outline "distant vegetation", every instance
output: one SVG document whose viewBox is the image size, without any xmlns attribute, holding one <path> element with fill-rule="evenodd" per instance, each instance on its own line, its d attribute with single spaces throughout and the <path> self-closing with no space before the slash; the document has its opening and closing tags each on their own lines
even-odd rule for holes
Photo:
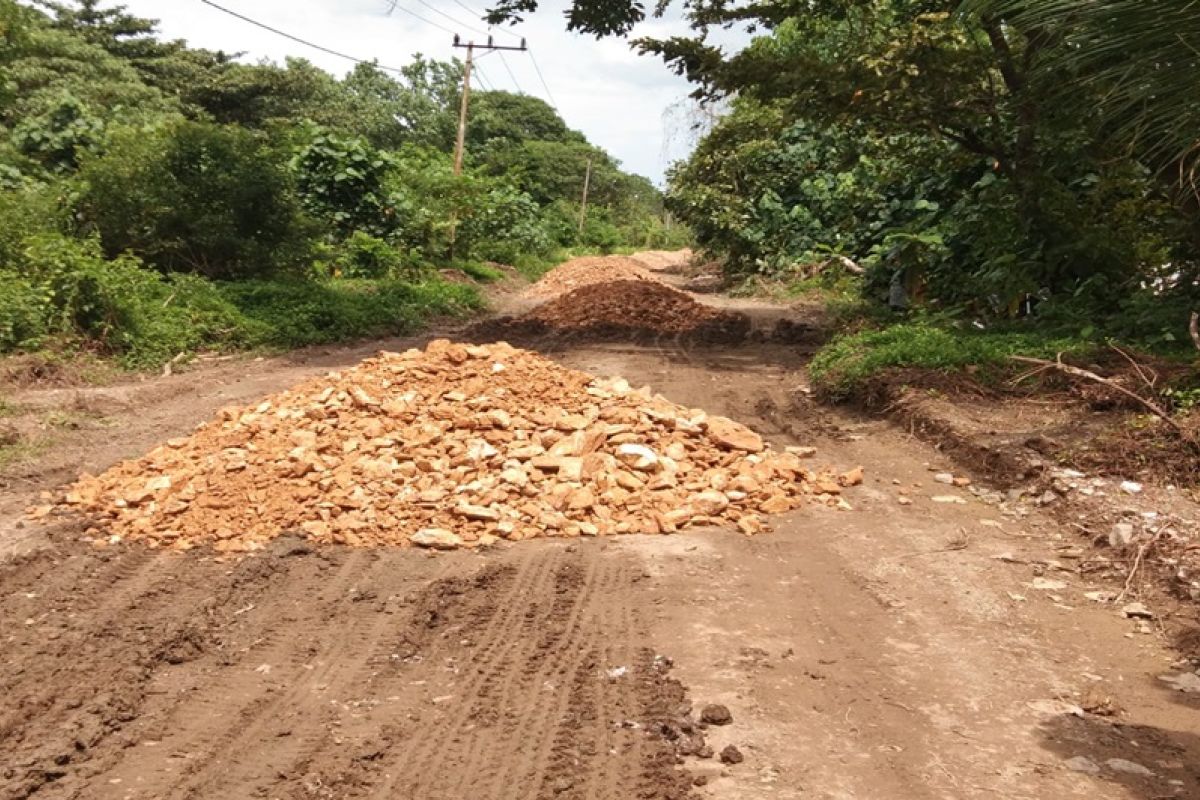
<svg viewBox="0 0 1200 800">
<path fill-rule="evenodd" d="M 692 22 L 696 35 L 635 42 L 693 81 L 697 98 L 730 109 L 671 176 L 667 204 L 694 229 L 699 246 L 723 262 L 730 278 L 832 289 L 846 318 L 846 295 L 855 290 L 861 326 L 901 326 L 886 336 L 865 334 L 844 342 L 818 363 L 844 389 L 865 371 L 889 365 L 944 366 L 996 361 L 1013 348 L 1036 352 L 1070 343 L 1072 350 L 1104 349 L 1110 338 L 1175 357 L 1196 358 L 1188 332 L 1190 314 L 1200 309 L 1200 156 L 1196 124 L 1200 111 L 1200 16 L 1190 4 L 1167 0 L 725 0 L 697 3 L 674 0 Z M 566 25 L 596 35 L 625 34 L 651 5 L 622 0 L 571 0 Z M 491 5 L 496 23 L 536 11 L 539 0 L 495 0 Z M 752 31 L 747 47 L 722 51 L 706 33 L 728 27 Z"/>
<path fill-rule="evenodd" d="M 460 313 L 481 303 L 475 290 L 440 281 L 436 268 L 453 264 L 484 278 L 498 274 L 482 262 L 493 260 L 533 270 L 570 248 L 597 250 L 677 245 L 681 231 L 663 227 L 661 194 L 646 179 L 622 172 L 612 158 L 567 126 L 552 108 L 536 98 L 504 92 L 475 92 L 464 176 L 453 176 L 452 159 L 462 65 L 416 57 L 398 76 L 364 63 L 341 80 L 297 58 L 283 65 L 238 63 L 233 56 L 158 39 L 153 22 L 89 0 L 75 3 L 38 2 L 39 9 L 0 0 L 0 352 L 83 346 L 141 367 L 201 348 L 294 345 L 408 330 L 431 314 Z M 579 198 L 587 159 L 593 160 L 589 221 L 578 231 Z"/>
</svg>

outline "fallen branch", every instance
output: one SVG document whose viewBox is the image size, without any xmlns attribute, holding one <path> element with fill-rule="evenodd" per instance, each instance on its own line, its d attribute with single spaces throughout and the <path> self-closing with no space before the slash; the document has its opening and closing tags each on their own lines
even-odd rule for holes
<svg viewBox="0 0 1200 800">
<path fill-rule="evenodd" d="M 1185 428 L 1172 418 L 1164 408 L 1133 391 L 1128 389 L 1109 379 L 1088 370 L 1063 363 L 1060 354 L 1055 361 L 1015 355 L 1008 357 L 1012 360 L 1023 363 L 1038 365 L 1042 367 L 1056 369 L 1067 374 L 1101 384 L 1133 400 L 1166 423 L 1182 438 L 1194 447 L 1200 447 Z"/>
</svg>

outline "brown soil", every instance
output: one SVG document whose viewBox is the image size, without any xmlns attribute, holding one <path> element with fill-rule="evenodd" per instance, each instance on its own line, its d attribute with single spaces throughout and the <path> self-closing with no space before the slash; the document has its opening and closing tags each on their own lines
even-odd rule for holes
<svg viewBox="0 0 1200 800">
<path fill-rule="evenodd" d="M 529 299 L 541 301 L 593 284 L 627 280 L 657 282 L 656 278 L 646 263 L 634 258 L 622 256 L 590 257 L 577 258 L 566 262 L 549 271 L 538 281 L 527 289 L 524 295 Z"/>
<path fill-rule="evenodd" d="M 818 462 L 872 466 L 849 512 L 812 504 L 781 516 L 775 534 L 747 538 L 703 529 L 680 535 L 534 541 L 432 555 L 413 549 L 348 548 L 283 537 L 249 557 L 227 561 L 127 544 L 99 550 L 78 541 L 81 529 L 67 524 L 52 534 L 21 526 L 21 509 L 86 469 L 98 471 L 190 431 L 230 403 L 245 405 L 334 368 L 348 368 L 381 347 L 398 351 L 423 342 L 411 340 L 209 365 L 203 370 L 98 390 L 32 390 L 12 398 L 21 407 L 88 405 L 99 410 L 38 457 L 8 469 L 0 507 L 0 548 L 25 551 L 0 565 L 0 798 L 478 798 L 485 800 L 556 798 L 893 798 L 900 800 L 1140 800 L 1200 797 L 1196 697 L 1177 688 L 1190 670 L 1158 627 L 1171 627 L 1178 609 L 1132 587 L 1157 619 L 1136 620 L 1088 596 L 1122 589 L 1124 573 L 1111 578 L 1093 569 L 1097 553 L 1051 510 L 942 484 L 931 476 L 956 467 L 950 457 L 891 423 L 808 401 L 804 348 L 760 342 L 742 348 L 575 344 L 555 356 L 566 367 L 652 385 L 673 402 L 745 421 L 776 445 L 816 445 Z M 733 724 L 699 729 L 698 710 L 715 703 L 730 710 Z M 721 300 L 770 329 L 768 305 Z M 717 755 L 732 745 L 745 761 L 721 765 Z"/>
<path fill-rule="evenodd" d="M 0 798 L 357 798 L 361 797 L 460 798 L 536 798 L 689 798 L 689 777 L 676 767 L 676 745 L 662 735 L 664 722 L 681 718 L 684 694 L 653 649 L 642 609 L 647 603 L 644 576 L 635 559 L 595 544 L 433 560 L 404 552 L 314 548 L 297 539 L 279 539 L 259 557 L 231 564 L 140 549 L 109 553 L 65 543 L 3 566 L 3 707 L 0 711 Z"/>
<path fill-rule="evenodd" d="M 746 339 L 751 330 L 751 320 L 747 314 L 719 310 L 696 301 L 689 294 L 657 282 L 641 280 L 614 280 L 587 284 L 555 298 L 518 317 L 502 318 L 482 323 L 471 332 L 476 339 L 500 336 L 521 340 L 556 339 L 570 341 L 639 341 L 650 342 L 669 339 L 691 342 L 736 344 Z"/>
</svg>

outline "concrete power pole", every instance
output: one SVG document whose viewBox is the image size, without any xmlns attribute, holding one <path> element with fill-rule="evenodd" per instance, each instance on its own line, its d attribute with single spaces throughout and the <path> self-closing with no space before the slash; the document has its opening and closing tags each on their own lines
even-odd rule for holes
<svg viewBox="0 0 1200 800">
<path fill-rule="evenodd" d="M 453 174 L 457 176 L 461 175 L 462 171 L 470 93 L 470 82 L 473 65 L 474 42 L 466 44 L 467 54 L 465 64 L 462 93 L 460 105 L 460 113 L 457 131 Z M 455 48 L 460 46 L 456 35 Z"/>
<path fill-rule="evenodd" d="M 579 232 L 582 236 L 585 227 L 588 197 L 592 170 L 592 159 L 590 156 L 587 161 L 585 176 L 582 195 L 580 216 L 579 221 Z"/>
<path fill-rule="evenodd" d="M 467 53 L 465 64 L 462 94 L 454 157 L 453 175 L 458 176 L 462 175 L 470 98 L 470 82 L 473 66 L 475 50 L 498 51 L 508 50 L 513 51 L 527 51 L 526 39 L 522 39 L 519 47 L 496 45 L 490 35 L 486 44 L 477 44 L 472 41 L 464 43 L 456 33 L 453 40 L 453 47 L 457 49 L 466 49 Z M 449 236 L 449 258 L 454 259 L 457 224 L 457 213 L 451 217 Z"/>
<path fill-rule="evenodd" d="M 463 43 L 460 37 L 456 34 L 453 41 L 453 47 L 457 49 L 466 49 L 467 53 L 465 64 L 463 87 L 454 161 L 454 175 L 460 175 L 462 171 L 467 125 L 469 112 L 470 82 L 474 58 L 474 51 L 478 49 L 490 52 L 495 51 L 524 51 L 528 50 L 526 40 L 522 39 L 520 46 L 504 46 L 495 44 L 493 39 L 490 35 L 486 44 L 477 44 L 472 41 Z"/>
</svg>

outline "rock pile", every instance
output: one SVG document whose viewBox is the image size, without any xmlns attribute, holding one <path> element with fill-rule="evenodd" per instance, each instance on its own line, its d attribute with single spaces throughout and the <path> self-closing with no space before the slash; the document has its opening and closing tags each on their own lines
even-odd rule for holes
<svg viewBox="0 0 1200 800">
<path fill-rule="evenodd" d="M 693 526 L 732 523 L 748 535 L 766 529 L 762 515 L 783 512 L 810 501 L 839 506 L 842 487 L 862 481 L 861 469 L 836 477 L 807 468 L 803 452 L 773 452 L 757 434 L 736 422 L 677 405 L 618 379 L 598 379 L 502 343 L 477 347 L 438 340 L 422 350 L 382 354 L 344 371 L 309 381 L 251 407 L 229 408 L 187 437 L 171 440 L 137 460 L 121 463 L 98 477 L 84 476 L 67 492 L 62 505 L 91 519 L 95 538 L 140 540 L 180 549 L 209 545 L 224 553 L 256 550 L 281 533 L 299 533 L 320 542 L 450 548 L 537 537 L 671 532 Z"/>
<path fill-rule="evenodd" d="M 745 339 L 751 330 L 751 321 L 745 314 L 726 312 L 698 302 L 687 294 L 661 283 L 641 280 L 616 280 L 585 285 L 548 301 L 519 317 L 485 321 L 476 332 L 481 338 L 553 336 L 568 339 L 602 340 L 615 339 L 623 341 L 675 337 L 701 342 L 738 343 Z"/>
<path fill-rule="evenodd" d="M 525 297 L 542 301 L 591 284 L 625 280 L 657 282 L 657 278 L 641 263 L 633 258 L 622 256 L 607 256 L 603 257 L 582 257 L 569 260 L 551 270 L 526 290 Z"/>
</svg>

